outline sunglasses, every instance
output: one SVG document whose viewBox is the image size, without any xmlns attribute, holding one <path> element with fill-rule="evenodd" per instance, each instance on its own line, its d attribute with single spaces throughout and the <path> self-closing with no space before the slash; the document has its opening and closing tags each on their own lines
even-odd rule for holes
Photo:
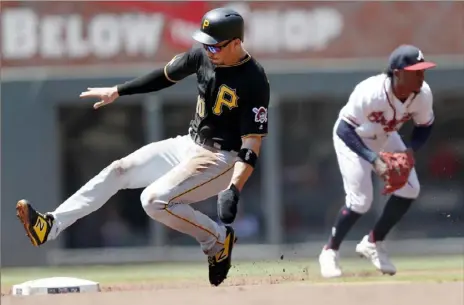
<svg viewBox="0 0 464 305">
<path fill-rule="evenodd" d="M 209 45 L 203 44 L 204 49 L 214 54 L 217 53 L 218 53 L 229 44 L 235 39 L 233 39 L 228 41 L 223 45 L 219 46 L 213 45 Z"/>
</svg>

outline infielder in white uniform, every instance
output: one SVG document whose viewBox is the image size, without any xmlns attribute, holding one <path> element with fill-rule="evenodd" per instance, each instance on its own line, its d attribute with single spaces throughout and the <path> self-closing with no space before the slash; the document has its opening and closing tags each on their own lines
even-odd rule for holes
<svg viewBox="0 0 464 305">
<path fill-rule="evenodd" d="M 240 192 L 253 171 L 259 155 L 262 139 L 267 133 L 267 110 L 269 102 L 270 88 L 266 73 L 259 63 L 247 53 L 242 44 L 244 36 L 244 20 L 237 12 L 226 8 L 218 8 L 206 13 L 201 23 L 201 29 L 195 32 L 193 37 L 200 45 L 174 57 L 164 68 L 157 69 L 149 74 L 110 88 L 90 88 L 80 96 L 84 98 L 91 97 L 101 99 L 93 106 L 97 108 L 111 103 L 119 96 L 153 92 L 169 87 L 192 74 L 196 76 L 198 92 L 196 112 L 190 126 L 188 134 L 147 145 L 127 156 L 110 164 L 52 212 L 44 214 L 37 212 L 25 199 L 17 202 L 17 213 L 32 243 L 37 246 L 56 238 L 60 233 L 79 219 L 97 210 L 121 189 L 145 188 L 141 196 L 142 207 L 150 217 L 177 231 L 190 235 L 198 241 L 208 258 L 210 284 L 217 286 L 226 278 L 231 265 L 232 249 L 236 240 L 233 227 L 220 225 L 202 213 L 192 208 L 191 204 L 218 195 L 218 216 L 224 224 L 231 224 L 236 216 Z"/>
<path fill-rule="evenodd" d="M 359 83 L 352 92 L 347 103 L 341 110 L 333 130 L 333 140 L 346 195 L 345 204 L 340 211 L 333 227 L 331 236 L 319 256 L 320 269 L 323 277 L 337 277 L 343 275 L 339 263 L 339 247 L 346 235 L 358 219 L 371 208 L 373 197 L 372 170 L 381 176 L 386 172 L 386 165 L 378 153 L 382 151 L 407 151 L 414 154 L 429 138 L 434 121 L 433 98 L 430 87 L 424 80 L 424 70 L 434 67 L 434 63 L 425 61 L 422 53 L 416 46 L 402 45 L 392 52 L 386 73 L 370 77 Z M 387 202 L 382 214 L 371 231 L 357 244 L 356 252 L 369 259 L 377 269 L 385 274 L 394 275 L 396 271 L 385 250 L 384 241 L 388 233 L 402 218 L 419 195 L 420 187 L 416 171 L 412 168 L 407 184 L 393 193 Z M 397 131 L 403 124 L 411 118 L 415 124 L 408 146 L 406 146 Z"/>
</svg>

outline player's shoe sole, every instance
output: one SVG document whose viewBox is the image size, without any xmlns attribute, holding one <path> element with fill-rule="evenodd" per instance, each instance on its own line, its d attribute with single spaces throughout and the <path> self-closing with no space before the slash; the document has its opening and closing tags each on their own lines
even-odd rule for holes
<svg viewBox="0 0 464 305">
<path fill-rule="evenodd" d="M 227 233 L 223 248 L 218 253 L 213 256 L 208 256 L 209 272 L 209 280 L 211 285 L 218 286 L 226 279 L 229 271 L 231 267 L 231 262 L 232 252 L 234 245 L 237 240 L 234 230 L 230 227 L 226 226 Z"/>
<path fill-rule="evenodd" d="M 53 224 L 53 218 L 48 215 L 45 215 L 38 212 L 32 207 L 28 201 L 23 199 L 18 201 L 16 205 L 16 214 L 19 219 L 23 225 L 27 235 L 34 246 L 40 246 L 46 242 L 50 231 Z"/>
</svg>

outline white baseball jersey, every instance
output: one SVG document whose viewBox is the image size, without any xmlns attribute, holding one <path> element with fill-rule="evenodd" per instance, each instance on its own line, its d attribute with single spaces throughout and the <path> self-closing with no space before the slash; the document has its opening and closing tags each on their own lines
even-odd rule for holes
<svg viewBox="0 0 464 305">
<path fill-rule="evenodd" d="M 356 127 L 356 131 L 369 147 L 372 145 L 376 147 L 383 146 L 390 135 L 400 129 L 405 122 L 412 119 L 416 125 L 421 125 L 426 126 L 432 124 L 434 120 L 433 103 L 433 98 L 431 90 L 428 84 L 424 81 L 423 85 L 419 94 L 411 94 L 404 103 L 397 99 L 392 92 L 390 79 L 385 73 L 368 78 L 357 85 L 350 96 L 348 103 L 344 106 L 340 112 L 340 118 L 352 125 Z"/>
<path fill-rule="evenodd" d="M 344 187 L 346 194 L 346 206 L 357 213 L 366 213 L 370 208 L 373 198 L 373 188 L 371 175 L 372 165 L 350 149 L 336 133 L 339 121 L 343 120 L 355 127 L 358 134 L 368 147 L 377 152 L 381 150 L 388 151 L 404 151 L 406 147 L 397 131 L 407 121 L 412 119 L 416 125 L 430 125 L 434 122 L 433 101 L 432 93 L 428 84 L 424 82 L 419 94 L 413 94 L 403 103 L 396 98 L 392 92 L 390 80 L 385 73 L 364 79 L 354 89 L 347 103 L 340 111 L 338 120 L 334 127 L 334 135 L 333 140 L 338 162 L 343 179 Z M 405 186 L 393 194 L 405 198 L 417 198 L 420 191 L 420 184 L 415 169 L 413 169 Z"/>
</svg>

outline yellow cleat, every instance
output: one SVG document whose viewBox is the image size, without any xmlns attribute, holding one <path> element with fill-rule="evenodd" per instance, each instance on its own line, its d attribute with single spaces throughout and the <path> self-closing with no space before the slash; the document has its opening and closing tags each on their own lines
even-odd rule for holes
<svg viewBox="0 0 464 305">
<path fill-rule="evenodd" d="M 219 252 L 212 256 L 208 256 L 209 272 L 209 280 L 211 284 L 215 286 L 219 286 L 227 277 L 228 272 L 231 267 L 231 262 L 232 250 L 237 239 L 236 239 L 234 230 L 230 227 L 226 226 L 227 233 L 223 248 Z"/>
<path fill-rule="evenodd" d="M 43 244 L 47 241 L 48 236 L 53 224 L 54 220 L 52 216 L 47 214 L 42 214 L 36 211 L 31 205 L 28 201 L 23 199 L 24 200 L 19 200 L 16 206 L 17 216 L 23 224 L 26 234 L 29 238 L 34 246 L 39 246 Z"/>
</svg>

